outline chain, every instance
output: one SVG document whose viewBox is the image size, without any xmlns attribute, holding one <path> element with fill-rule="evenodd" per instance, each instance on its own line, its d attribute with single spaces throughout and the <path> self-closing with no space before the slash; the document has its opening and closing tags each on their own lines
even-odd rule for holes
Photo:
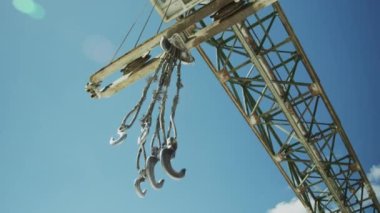
<svg viewBox="0 0 380 213">
<path fill-rule="evenodd" d="M 165 144 L 166 139 L 169 134 L 170 133 L 166 134 L 165 129 L 165 120 L 164 120 L 166 104 L 167 96 L 167 90 L 169 86 L 171 76 L 173 72 L 174 67 L 177 66 L 177 67 L 180 66 L 181 63 L 178 63 L 178 60 L 179 53 L 176 52 L 176 49 L 172 49 L 168 54 L 172 55 L 172 57 L 170 57 L 170 61 L 168 63 L 169 68 L 168 69 L 169 82 L 168 83 L 166 86 L 166 88 L 165 92 L 161 101 L 159 117 L 160 121 L 160 128 L 162 132 L 162 136 Z M 171 128 L 170 126 L 169 129 Z"/>
<path fill-rule="evenodd" d="M 178 105 L 179 99 L 180 90 L 183 86 L 181 79 L 181 63 L 178 63 L 177 68 L 177 78 L 176 89 L 176 93 L 173 99 L 171 110 L 170 121 L 170 123 L 167 134 L 169 136 L 171 132 L 172 128 L 173 130 L 174 138 L 176 138 L 177 137 L 175 124 L 174 121 L 176 110 Z"/>
<path fill-rule="evenodd" d="M 138 139 L 138 146 L 139 144 L 138 154 L 136 160 L 136 164 L 137 170 L 140 170 L 140 165 L 141 153 L 143 153 L 144 161 L 144 169 L 146 166 L 145 164 L 147 157 L 145 148 L 145 144 L 147 136 L 149 132 L 148 124 L 142 128 L 142 132 Z"/>
<path fill-rule="evenodd" d="M 144 104 L 149 90 L 153 82 L 157 82 L 157 86 L 153 91 L 150 102 L 145 113 L 140 119 L 141 125 L 141 132 L 137 140 L 138 148 L 136 159 L 136 167 L 139 172 L 139 176 L 135 181 L 135 187 L 139 196 L 144 197 L 146 190 L 141 190 L 140 184 L 147 178 L 154 189 L 161 188 L 163 182 L 156 182 L 154 176 L 154 167 L 157 161 L 161 161 L 163 168 L 170 177 L 177 179 L 182 178 L 185 174 L 185 168 L 178 172 L 174 171 L 169 161 L 175 156 L 177 134 L 175 122 L 175 117 L 180 95 L 180 91 L 183 86 L 181 78 L 181 50 L 173 46 L 169 46 L 161 57 L 160 63 L 155 71 L 153 76 L 147 79 L 147 83 L 144 88 L 141 96 L 139 100 L 132 110 L 126 114 L 122 121 L 118 131 L 119 139 L 111 139 L 110 143 L 113 145 L 118 143 L 126 138 L 126 134 L 125 130 L 132 127 L 140 113 L 142 105 Z M 176 80 L 175 93 L 171 103 L 171 107 L 170 112 L 166 112 L 166 108 L 169 91 L 173 73 L 176 68 Z M 147 155 L 146 143 L 149 136 L 152 123 L 152 119 L 154 114 L 156 115 L 155 122 L 155 127 L 150 142 L 150 156 Z M 167 131 L 165 129 L 165 115 L 170 113 L 170 119 Z M 154 112 L 157 105 L 158 105 L 158 112 Z M 170 140 L 172 142 L 166 142 Z"/>
<path fill-rule="evenodd" d="M 146 98 L 147 94 L 148 91 L 152 83 L 153 82 L 157 80 L 157 76 L 160 71 L 163 64 L 164 60 L 162 60 L 159 65 L 154 74 L 152 77 L 148 78 L 147 83 L 143 90 L 141 98 L 131 111 L 124 117 L 121 123 L 121 127 L 126 127 L 124 128 L 129 129 L 134 123 Z M 126 123 L 130 116 L 131 116 L 133 115 L 132 119 L 131 120 L 127 125 Z"/>
<path fill-rule="evenodd" d="M 143 153 L 144 161 L 144 167 L 147 165 L 145 165 L 147 157 L 145 147 L 146 139 L 149 133 L 149 131 L 151 124 L 151 116 L 156 102 L 159 98 L 159 95 L 162 88 L 162 83 L 161 85 L 162 80 L 164 77 L 164 73 L 160 68 L 161 73 L 159 83 L 156 90 L 153 93 L 152 101 L 151 102 L 148 108 L 146 113 L 141 120 L 141 134 L 138 139 L 138 146 L 139 144 L 138 153 L 136 159 L 136 164 L 137 170 L 140 170 L 141 153 Z M 166 53 L 163 57 L 163 61 L 167 60 L 166 59 Z M 163 63 L 164 67 L 166 66 L 165 62 L 164 64 Z M 145 93 L 144 92 L 146 98 L 146 91 Z"/>
<path fill-rule="evenodd" d="M 158 148 L 161 148 L 162 146 L 160 134 L 160 124 L 159 117 L 157 117 L 156 122 L 155 130 L 152 137 L 150 145 L 151 149 L 153 149 L 156 139 L 157 139 L 158 143 Z"/>
<path fill-rule="evenodd" d="M 147 135 L 149 134 L 149 130 L 151 126 L 152 116 L 155 104 L 161 99 L 160 112 L 159 117 L 157 122 L 158 122 L 164 117 L 160 115 L 165 108 L 165 101 L 167 97 L 168 88 L 170 84 L 171 74 L 173 70 L 172 57 L 167 57 L 167 53 L 162 57 L 164 57 L 164 63 L 157 88 L 153 93 L 152 101 L 150 103 L 146 113 L 141 120 L 142 125 L 141 134 L 138 140 L 139 149 L 136 161 L 137 169 L 140 170 L 141 153 L 144 153 L 144 163 L 146 160 L 146 155 L 145 146 Z M 156 135 L 160 133 L 154 133 L 154 135 L 151 144 L 154 142 L 154 137 L 158 137 Z M 157 123 L 155 132 L 157 132 Z M 162 97 L 160 98 L 161 93 Z"/>
</svg>

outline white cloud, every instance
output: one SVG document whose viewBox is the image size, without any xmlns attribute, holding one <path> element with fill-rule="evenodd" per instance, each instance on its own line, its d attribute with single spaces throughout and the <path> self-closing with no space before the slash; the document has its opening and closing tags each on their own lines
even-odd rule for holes
<svg viewBox="0 0 380 213">
<path fill-rule="evenodd" d="M 268 213 L 307 213 L 306 209 L 304 208 L 302 204 L 297 198 L 293 198 L 288 202 L 281 202 L 277 204 L 274 208 L 269 210 Z"/>
<path fill-rule="evenodd" d="M 367 174 L 369 180 L 370 180 L 372 187 L 374 191 L 377 196 L 378 199 L 380 199 L 380 164 L 378 165 L 374 165 L 370 168 L 370 172 L 368 173 Z"/>
<path fill-rule="evenodd" d="M 380 165 L 374 165 L 370 168 L 370 172 L 367 174 L 370 181 L 373 182 L 380 181 Z"/>
<path fill-rule="evenodd" d="M 285 201 L 279 203 L 273 208 L 267 211 L 267 213 L 307 213 L 306 209 L 304 208 L 302 204 L 297 198 L 292 198 L 289 202 L 285 202 Z M 376 194 L 378 199 L 380 200 L 380 164 L 378 165 L 373 165 L 370 169 L 369 173 L 367 173 L 367 176 L 371 183 L 372 187 Z"/>
<path fill-rule="evenodd" d="M 378 200 L 380 200 L 380 185 L 378 184 L 372 184 L 373 190 L 374 190 L 376 195 L 377 195 Z"/>
</svg>

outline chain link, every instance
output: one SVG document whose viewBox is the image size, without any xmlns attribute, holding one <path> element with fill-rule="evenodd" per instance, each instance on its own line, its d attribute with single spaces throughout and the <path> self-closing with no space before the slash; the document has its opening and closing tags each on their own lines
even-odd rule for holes
<svg viewBox="0 0 380 213">
<path fill-rule="evenodd" d="M 173 99 L 171 110 L 170 119 L 170 123 L 167 134 L 169 136 L 171 132 L 172 128 L 173 130 L 174 139 L 175 138 L 177 138 L 175 122 L 174 121 L 175 115 L 179 100 L 180 90 L 183 86 L 181 78 L 181 64 L 180 62 L 177 66 L 177 76 L 176 89 L 176 93 Z"/>
<path fill-rule="evenodd" d="M 123 128 L 129 129 L 134 123 L 146 98 L 147 94 L 148 91 L 152 83 L 153 82 L 157 80 L 157 76 L 161 69 L 164 60 L 162 60 L 159 65 L 154 74 L 152 77 L 148 78 L 147 83 L 143 90 L 142 95 L 140 99 L 136 105 L 134 107 L 123 119 L 120 127 L 125 127 Z M 129 117 L 131 116 L 133 115 L 132 119 L 131 120 L 128 124 L 126 124 Z"/>
</svg>

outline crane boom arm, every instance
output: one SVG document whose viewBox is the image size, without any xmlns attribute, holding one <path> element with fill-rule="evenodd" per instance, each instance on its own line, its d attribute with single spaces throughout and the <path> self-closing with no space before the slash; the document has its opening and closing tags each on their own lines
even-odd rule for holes
<svg viewBox="0 0 380 213">
<path fill-rule="evenodd" d="M 245 119 L 304 206 L 311 212 L 379 212 L 380 206 L 375 194 L 343 128 L 317 76 L 278 2 L 270 7 L 260 11 L 209 39 L 207 43 L 217 51 L 217 62 L 212 62 L 208 56 L 211 49 L 198 46 L 197 50 L 221 83 L 223 87 Z M 208 22 L 202 22 L 199 30 L 208 26 Z"/>
</svg>

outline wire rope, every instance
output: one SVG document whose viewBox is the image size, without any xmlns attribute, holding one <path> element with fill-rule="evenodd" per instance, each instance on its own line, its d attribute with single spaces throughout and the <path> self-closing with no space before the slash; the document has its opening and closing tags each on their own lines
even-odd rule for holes
<svg viewBox="0 0 380 213">
<path fill-rule="evenodd" d="M 142 35 L 145 30 L 146 27 L 150 19 L 152 14 L 153 14 L 153 11 L 157 4 L 157 1 L 159 0 L 156 0 L 155 3 L 151 9 L 149 14 L 140 33 L 136 42 L 134 46 L 135 47 L 137 46 L 139 41 L 140 41 Z"/>
<path fill-rule="evenodd" d="M 165 18 L 170 7 L 172 2 L 172 0 L 170 0 L 169 4 L 165 11 L 164 15 L 161 19 L 160 25 L 159 26 L 156 32 L 156 36 L 158 34 L 162 26 L 164 18 Z"/>
<path fill-rule="evenodd" d="M 134 21 L 130 27 L 128 31 L 124 37 L 122 41 L 118 47 L 113 55 L 113 56 L 110 61 L 110 63 L 114 60 L 116 56 L 119 52 L 133 29 L 138 21 L 138 18 L 142 16 L 143 12 L 144 12 L 148 2 L 147 0 L 143 7 L 138 14 L 139 15 L 135 17 Z"/>
</svg>

